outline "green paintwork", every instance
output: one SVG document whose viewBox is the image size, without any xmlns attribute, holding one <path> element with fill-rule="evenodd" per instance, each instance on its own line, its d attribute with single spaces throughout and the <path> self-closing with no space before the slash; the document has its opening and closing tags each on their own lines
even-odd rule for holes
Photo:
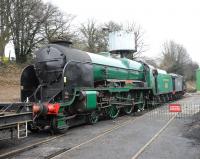
<svg viewBox="0 0 200 159">
<path fill-rule="evenodd" d="M 89 124 L 93 124 L 97 123 L 99 119 L 99 115 L 96 111 L 92 111 L 91 114 L 88 115 L 88 122 Z"/>
<path fill-rule="evenodd" d="M 142 64 L 138 62 L 130 60 L 126 58 L 113 58 L 104 52 L 104 53 L 101 54 L 106 54 L 106 56 L 96 54 L 88 53 L 92 61 L 93 65 L 93 71 L 94 81 L 99 81 L 109 79 L 128 80 L 143 80 L 144 78 L 144 69 Z"/>
<path fill-rule="evenodd" d="M 158 94 L 169 93 L 173 91 L 172 79 L 171 75 L 167 74 L 159 73 L 158 71 L 157 80 L 157 84 L 158 92 L 157 92 Z"/>
<path fill-rule="evenodd" d="M 66 125 L 65 119 L 64 121 L 65 115 L 63 113 L 64 109 L 64 105 L 63 107 L 61 102 L 60 105 L 60 107 L 58 116 L 57 117 L 57 128 L 61 129 L 69 127 Z"/>
<path fill-rule="evenodd" d="M 171 75 L 169 75 L 164 71 L 158 69 L 158 75 L 156 76 L 157 82 L 157 91 L 156 88 L 156 81 L 153 72 L 154 68 L 149 66 L 149 71 L 148 69 L 145 76 L 144 72 L 145 66 L 138 62 L 124 58 L 112 58 L 110 53 L 104 52 L 100 54 L 87 53 L 90 57 L 92 62 L 93 72 L 93 78 L 95 82 L 98 81 L 111 80 L 109 81 L 122 80 L 137 80 L 142 81 L 147 83 L 147 87 L 141 88 L 143 87 L 137 88 L 137 85 L 130 83 L 121 87 L 118 84 L 117 88 L 112 82 L 105 87 L 100 87 L 96 88 L 92 87 L 77 87 L 74 89 L 73 96 L 68 102 L 61 103 L 61 107 L 73 106 L 74 101 L 78 99 L 77 96 L 79 96 L 81 91 L 84 91 L 86 99 L 83 105 L 82 110 L 92 112 L 98 110 L 97 105 L 98 107 L 97 100 L 97 93 L 104 91 L 108 92 L 115 95 L 115 98 L 126 103 L 130 103 L 129 97 L 120 96 L 118 98 L 116 95 L 119 91 L 119 95 L 123 92 L 129 92 L 132 90 L 140 90 L 139 94 L 137 95 L 137 99 L 134 103 L 137 109 L 142 110 L 144 109 L 145 100 L 144 99 L 144 91 L 142 90 L 148 89 L 152 89 L 154 95 L 158 94 L 162 94 L 172 92 L 172 80 Z M 111 103 L 111 105 L 106 108 L 106 112 L 109 117 L 113 119 L 117 117 L 119 113 L 119 109 L 115 105 Z M 61 110 L 58 118 L 62 120 L 58 122 L 58 126 L 62 127 L 66 125 L 63 121 L 62 123 L 63 115 Z M 133 108 L 131 104 L 131 106 L 124 107 L 127 114 L 131 113 Z"/>
<path fill-rule="evenodd" d="M 109 118 L 114 119 L 119 115 L 120 109 L 119 110 L 116 106 L 112 105 L 109 107 L 108 107 L 106 111 Z"/>
<path fill-rule="evenodd" d="M 136 102 L 135 103 L 136 107 L 137 105 L 137 110 L 139 110 L 143 111 L 144 109 L 145 104 L 144 99 L 143 92 L 140 92 L 139 100 Z"/>
<path fill-rule="evenodd" d="M 147 85 L 148 87 L 152 89 L 154 96 L 156 94 L 155 83 L 155 79 L 153 75 L 153 69 L 154 68 L 150 67 L 148 72 L 147 73 L 146 79 Z"/>
<path fill-rule="evenodd" d="M 196 87 L 197 91 L 200 91 L 200 68 L 196 70 Z"/>
<path fill-rule="evenodd" d="M 154 95 L 159 94 L 169 93 L 173 91 L 173 88 L 172 79 L 171 75 L 167 74 L 167 72 L 163 70 L 155 69 L 154 67 L 150 66 L 149 67 L 149 71 L 147 73 L 146 79 L 148 87 L 151 88 Z M 157 70 L 158 74 L 154 78 L 153 72 L 153 70 Z M 157 86 L 157 91 L 156 88 L 156 84 Z M 155 78 L 156 77 L 156 80 Z"/>
<path fill-rule="evenodd" d="M 124 107 L 123 109 L 126 114 L 129 115 L 132 113 L 134 105 L 134 102 L 132 100 L 131 94 L 128 94 L 127 98 L 120 98 L 126 100 L 129 104 L 129 101 L 131 105 Z"/>
<path fill-rule="evenodd" d="M 58 116 L 58 123 L 57 127 L 60 128 L 67 128 L 68 126 L 67 127 L 66 123 L 64 119 L 64 116 Z"/>
<path fill-rule="evenodd" d="M 86 110 L 93 110 L 97 108 L 97 92 L 95 91 L 85 91 L 86 95 Z"/>
</svg>

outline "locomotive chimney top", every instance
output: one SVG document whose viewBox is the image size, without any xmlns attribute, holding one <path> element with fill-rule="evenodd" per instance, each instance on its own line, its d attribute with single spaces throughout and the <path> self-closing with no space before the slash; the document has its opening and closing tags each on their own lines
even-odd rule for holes
<svg viewBox="0 0 200 159">
<path fill-rule="evenodd" d="M 54 40 L 50 41 L 50 44 L 57 44 L 69 47 L 72 45 L 72 42 L 67 40 Z"/>
</svg>

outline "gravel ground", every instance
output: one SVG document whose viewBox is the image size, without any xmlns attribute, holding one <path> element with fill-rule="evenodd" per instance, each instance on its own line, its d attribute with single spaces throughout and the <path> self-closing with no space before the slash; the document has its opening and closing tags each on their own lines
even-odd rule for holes
<svg viewBox="0 0 200 159">
<path fill-rule="evenodd" d="M 63 144 L 69 143 L 66 145 L 69 146 L 73 146 L 74 141 L 76 144 L 76 142 L 80 143 L 90 138 L 95 136 L 100 133 L 108 129 L 124 122 L 131 119 L 133 119 L 136 117 L 125 116 L 121 116 L 123 117 L 120 117 L 115 120 L 108 120 L 102 121 L 98 123 L 95 125 L 83 125 L 76 127 L 70 128 L 67 132 L 64 137 L 59 138 L 55 141 L 52 141 L 51 143 L 58 146 L 58 147 L 62 147 L 62 144 L 60 146 L 56 143 L 62 143 L 63 140 L 64 142 Z M 8 140 L 0 141 L 0 154 L 1 154 L 24 147 L 25 146 L 41 141 L 47 138 L 51 138 L 53 136 L 50 136 L 47 132 L 43 132 L 39 134 L 29 134 L 28 138 L 26 138 L 19 140 Z M 65 140 L 69 140 L 71 141 L 66 141 L 65 143 Z M 47 145 L 49 144 L 45 144 L 43 145 Z M 37 148 L 40 149 L 40 148 L 41 147 Z M 30 157 L 29 155 L 28 159 Z"/>
<path fill-rule="evenodd" d="M 200 130 L 197 131 L 193 128 L 189 128 L 188 125 L 190 125 L 192 121 L 191 119 L 183 119 L 185 120 L 179 119 L 175 119 L 165 131 L 140 155 L 138 159 L 200 159 L 200 144 L 199 140 L 196 140 L 196 137 L 200 135 Z"/>
<path fill-rule="evenodd" d="M 30 150 L 22 153 L 12 158 L 21 159 L 42 158 L 48 158 L 62 151 L 69 150 L 68 152 L 57 157 L 57 158 L 90 159 L 100 159 L 105 158 L 114 159 L 118 158 L 122 159 L 131 158 L 160 130 L 161 130 L 166 123 L 171 119 L 174 114 L 168 112 L 168 106 L 164 106 L 145 114 L 145 115 L 139 117 L 123 116 L 113 121 L 109 120 L 102 121 L 93 126 L 89 125 L 84 125 L 70 129 L 63 137 L 57 139 Z M 163 132 L 139 155 L 139 159 L 180 159 L 200 159 L 200 121 L 200 113 L 193 115 L 198 109 L 195 108 L 200 101 L 199 94 L 194 96 L 190 96 L 180 101 L 184 106 L 183 113 L 177 115 L 177 116 Z M 103 132 L 128 120 L 132 120 L 125 125 L 106 134 L 102 135 Z M 20 141 L 18 146 L 21 146 L 30 140 L 27 137 L 20 145 Z M 7 149 L 4 144 L 1 148 Z M 88 141 L 96 137 L 96 140 Z M 76 149 L 72 148 L 80 144 Z"/>
<path fill-rule="evenodd" d="M 193 144 L 196 145 L 200 145 L 200 113 L 198 113 L 194 115 L 192 121 L 184 126 L 186 127 L 184 132 L 183 135 L 185 137 L 189 139 L 193 140 Z"/>
<path fill-rule="evenodd" d="M 193 109 L 191 110 L 187 108 L 187 112 L 183 112 L 183 113 L 177 116 L 177 117 L 161 135 L 140 155 L 138 159 L 200 159 L 200 113 L 194 113 L 197 111 L 194 111 L 196 106 L 200 105 L 200 100 L 199 95 L 194 95 L 196 96 L 190 96 L 190 97 L 183 100 L 183 103 L 188 102 L 186 103 L 191 103 L 191 107 L 187 106 Z M 199 107 L 195 109 L 199 111 Z"/>
<path fill-rule="evenodd" d="M 6 153 L 11 151 L 14 150 L 21 148 L 23 148 L 25 146 L 36 143 L 37 142 L 45 140 L 43 139 L 51 138 L 51 136 L 47 133 L 42 133 L 38 134 L 29 134 L 27 138 L 22 139 L 18 140 L 19 139 L 9 140 L 11 139 L 5 140 L 0 140 L 0 154 Z"/>
</svg>

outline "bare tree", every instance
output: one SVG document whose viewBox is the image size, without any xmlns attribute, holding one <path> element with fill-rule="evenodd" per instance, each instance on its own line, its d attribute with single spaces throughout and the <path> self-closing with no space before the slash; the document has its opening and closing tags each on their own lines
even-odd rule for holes
<svg viewBox="0 0 200 159">
<path fill-rule="evenodd" d="M 14 43 L 16 58 L 17 62 L 25 62 L 27 59 L 27 57 L 32 55 L 33 50 L 37 47 L 42 43 L 47 42 L 53 39 L 68 39 L 70 34 L 69 33 L 70 26 L 72 19 L 73 21 L 73 16 L 69 15 L 64 16 L 57 8 L 50 4 L 44 4 L 42 0 L 33 0 L 29 1 L 25 0 L 10 0 L 10 5 L 6 9 L 6 11 L 9 11 L 7 15 L 9 23 L 10 38 Z"/>
<path fill-rule="evenodd" d="M 163 48 L 161 62 L 160 67 L 170 72 L 176 73 L 182 75 L 187 79 L 185 80 L 193 80 L 195 75 L 195 71 L 198 67 L 198 64 L 192 61 L 192 60 L 187 51 L 182 45 L 178 44 L 173 41 L 168 41 L 170 42 L 166 42 L 163 44 Z"/>
<path fill-rule="evenodd" d="M 137 58 L 137 60 L 142 61 L 148 64 L 149 65 L 150 65 L 156 68 L 159 68 L 158 61 L 159 59 L 149 57 L 143 56 L 141 56 Z"/>
<path fill-rule="evenodd" d="M 5 45 L 8 43 L 11 33 L 10 26 L 11 25 L 10 22 L 9 18 L 10 10 L 11 0 L 1 0 L 0 3 L 0 56 L 3 56 L 4 54 Z"/>
<path fill-rule="evenodd" d="M 94 53 L 98 52 L 98 43 L 102 37 L 101 35 L 100 37 L 100 32 L 99 27 L 94 19 L 88 19 L 86 23 L 82 23 L 79 29 L 80 31 L 80 37 L 83 44 L 84 42 L 85 46 L 84 50 L 91 52 L 95 52 Z"/>
<path fill-rule="evenodd" d="M 110 22 L 104 23 L 103 28 L 107 29 L 109 32 L 113 32 L 122 30 L 123 29 L 123 25 L 121 23 L 117 23 L 113 21 L 108 21 Z"/>
<path fill-rule="evenodd" d="M 41 24 L 46 18 L 43 12 L 44 8 L 44 7 L 40 1 L 36 0 L 31 1 L 19 0 L 14 0 L 11 7 L 12 11 L 10 15 L 11 22 L 12 24 L 11 28 L 12 32 L 12 38 L 15 48 L 16 58 L 17 62 L 25 62 L 28 54 L 31 54 L 32 49 L 35 45 L 35 38 L 37 34 L 39 31 Z"/>
<path fill-rule="evenodd" d="M 80 36 L 83 37 L 82 44 L 86 44 L 86 48 L 83 48 L 84 50 L 94 52 L 108 51 L 108 36 L 109 32 L 124 30 L 128 32 L 134 32 L 136 40 L 132 42 L 134 46 L 135 44 L 137 51 L 138 52 L 134 53 L 134 57 L 138 57 L 141 53 L 145 51 L 145 46 L 143 37 L 144 33 L 141 28 L 140 26 L 136 25 L 136 23 L 127 23 L 127 25 L 123 25 L 123 24 L 110 21 L 106 23 L 98 25 L 96 21 L 92 19 L 91 21 L 91 19 L 86 22 L 88 23 L 81 24 L 80 31 Z M 131 54 L 129 58 L 133 59 L 133 54 Z"/>
<path fill-rule="evenodd" d="M 192 61 L 188 64 L 187 64 L 184 70 L 184 75 L 186 80 L 189 81 L 195 81 L 196 76 L 196 72 L 195 72 L 199 67 L 199 65 L 195 62 Z"/>
<path fill-rule="evenodd" d="M 171 72 L 181 74 L 183 75 L 183 72 L 186 65 L 187 64 L 192 61 L 188 54 L 186 50 L 182 45 L 178 44 L 173 41 L 169 41 L 171 42 L 165 42 L 163 45 L 162 58 L 161 67 L 169 72 Z"/>
<path fill-rule="evenodd" d="M 41 28 L 41 34 L 43 34 L 44 41 L 46 39 L 48 42 L 57 39 L 69 40 L 74 36 L 73 33 L 71 31 L 71 23 L 75 17 L 76 16 L 74 16 L 70 14 L 65 15 L 61 12 L 58 9 L 58 8 L 50 4 L 48 4 L 47 7 L 47 12 L 49 16 L 44 23 Z"/>
<path fill-rule="evenodd" d="M 128 32 L 133 32 L 135 36 L 135 46 L 137 51 L 134 53 L 133 54 L 133 58 L 137 58 L 138 57 L 144 52 L 147 50 L 147 46 L 144 41 L 144 30 L 143 32 L 142 27 L 135 22 L 129 22 L 123 26 L 124 30 L 126 30 Z"/>
</svg>

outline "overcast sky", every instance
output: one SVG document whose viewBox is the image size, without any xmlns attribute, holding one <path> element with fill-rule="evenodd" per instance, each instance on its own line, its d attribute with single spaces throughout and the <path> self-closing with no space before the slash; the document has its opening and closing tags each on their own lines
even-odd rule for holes
<svg viewBox="0 0 200 159">
<path fill-rule="evenodd" d="M 117 22 L 121 22 L 134 21 L 141 26 L 145 32 L 145 42 L 149 45 L 148 50 L 144 55 L 153 57 L 158 56 L 161 51 L 162 45 L 164 41 L 169 40 L 173 40 L 178 43 L 183 44 L 194 61 L 198 62 L 200 64 L 200 26 L 200 0 L 44 0 L 52 3 L 59 7 L 63 12 L 73 14 L 77 16 L 75 20 L 76 23 L 80 23 L 84 22 L 89 18 L 93 18 L 100 22 L 106 22 L 112 20 Z"/>
</svg>

